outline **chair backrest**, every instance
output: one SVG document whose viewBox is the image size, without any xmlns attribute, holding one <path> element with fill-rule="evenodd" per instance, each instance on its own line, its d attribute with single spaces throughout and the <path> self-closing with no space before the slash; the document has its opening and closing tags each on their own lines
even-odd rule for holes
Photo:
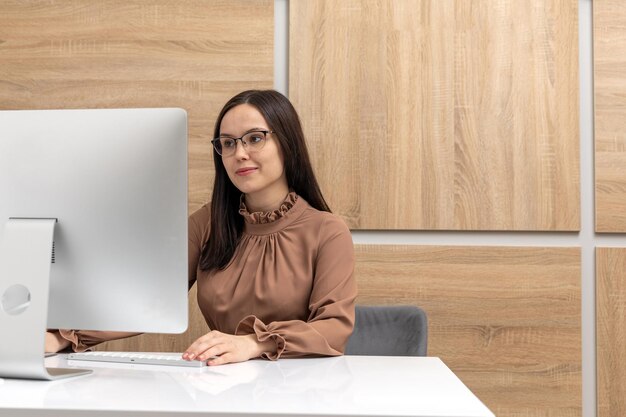
<svg viewBox="0 0 626 417">
<path fill-rule="evenodd" d="M 363 306 L 357 305 L 354 331 L 346 345 L 345 354 L 350 355 L 408 356 L 426 356 L 427 350 L 427 319 L 426 314 L 421 308 L 414 306 Z"/>
</svg>

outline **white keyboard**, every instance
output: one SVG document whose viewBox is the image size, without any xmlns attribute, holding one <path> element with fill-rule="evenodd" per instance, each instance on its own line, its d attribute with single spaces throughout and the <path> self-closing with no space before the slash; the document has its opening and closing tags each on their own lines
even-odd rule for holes
<svg viewBox="0 0 626 417">
<path fill-rule="evenodd" d="M 180 353 L 160 353 L 138 352 L 119 352 L 96 351 L 92 352 L 69 353 L 68 360 L 126 363 L 136 364 L 163 365 L 193 367 L 201 367 L 206 366 L 206 362 L 194 360 L 191 361 L 183 360 Z"/>
</svg>

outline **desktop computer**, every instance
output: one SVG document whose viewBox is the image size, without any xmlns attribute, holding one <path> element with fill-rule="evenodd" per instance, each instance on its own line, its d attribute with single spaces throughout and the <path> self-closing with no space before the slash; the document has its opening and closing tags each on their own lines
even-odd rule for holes
<svg viewBox="0 0 626 417">
<path fill-rule="evenodd" d="M 187 214 L 187 116 L 185 110 L 173 108 L 149 109 L 15 110 L 0 111 L 0 331 L 3 340 L 0 346 L 0 377 L 50 379 L 77 374 L 77 370 L 48 369 L 44 367 L 44 336 L 47 328 L 140 332 L 182 333 L 187 328 Z"/>
</svg>

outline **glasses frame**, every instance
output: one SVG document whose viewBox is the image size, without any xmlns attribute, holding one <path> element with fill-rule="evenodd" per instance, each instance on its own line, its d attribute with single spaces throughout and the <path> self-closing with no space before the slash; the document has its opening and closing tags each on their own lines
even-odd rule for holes
<svg viewBox="0 0 626 417">
<path fill-rule="evenodd" d="M 243 141 L 244 137 L 252 133 L 262 133 L 264 138 L 264 142 L 267 141 L 267 135 L 276 132 L 269 130 L 255 129 L 247 132 L 240 137 L 221 136 L 213 139 L 211 142 L 215 151 L 221 156 L 223 156 L 222 152 L 218 148 L 216 144 L 220 142 L 220 138 L 226 138 L 231 139 L 235 141 L 235 145 L 233 154 L 236 153 L 237 145 L 237 141 L 240 141 L 243 147 L 247 149 L 248 143 Z"/>
</svg>

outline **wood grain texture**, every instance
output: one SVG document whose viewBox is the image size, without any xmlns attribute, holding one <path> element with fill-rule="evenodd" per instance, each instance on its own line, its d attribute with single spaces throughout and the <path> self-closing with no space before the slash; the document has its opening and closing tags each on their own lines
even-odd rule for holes
<svg viewBox="0 0 626 417">
<path fill-rule="evenodd" d="M 428 356 L 439 356 L 498 417 L 545 417 L 580 416 L 582 412 L 580 291 L 580 248 L 493 247 L 356 245 L 359 304 L 418 305 L 427 312 L 429 325 Z"/>
<path fill-rule="evenodd" d="M 626 415 L 626 369 L 624 365 L 626 361 L 626 248 L 596 248 L 596 313 L 597 373 L 597 417 L 621 417 Z"/>
<path fill-rule="evenodd" d="M 624 22 L 626 18 L 626 2 L 619 0 L 595 0 L 593 4 L 594 54 L 595 156 L 595 180 L 596 232 L 626 232 L 626 26 Z"/>
<path fill-rule="evenodd" d="M 336 212 L 344 217 L 352 229 L 557 230 L 579 230 L 579 187 L 577 3 L 569 0 L 496 1 L 486 0 L 388 0 L 374 2 L 358 0 L 315 0 L 290 2 L 290 97 L 301 115 L 323 191 Z"/>
<path fill-rule="evenodd" d="M 273 0 L 225 0 L 207 1 L 193 0 L 181 2 L 170 0 L 113 0 L 104 2 L 95 0 L 45 1 L 0 1 L 0 109 L 83 108 L 146 107 L 180 107 L 187 110 L 189 117 L 189 208 L 192 212 L 208 200 L 213 178 L 211 141 L 215 118 L 225 102 L 239 91 L 252 88 L 273 88 Z"/>
</svg>

